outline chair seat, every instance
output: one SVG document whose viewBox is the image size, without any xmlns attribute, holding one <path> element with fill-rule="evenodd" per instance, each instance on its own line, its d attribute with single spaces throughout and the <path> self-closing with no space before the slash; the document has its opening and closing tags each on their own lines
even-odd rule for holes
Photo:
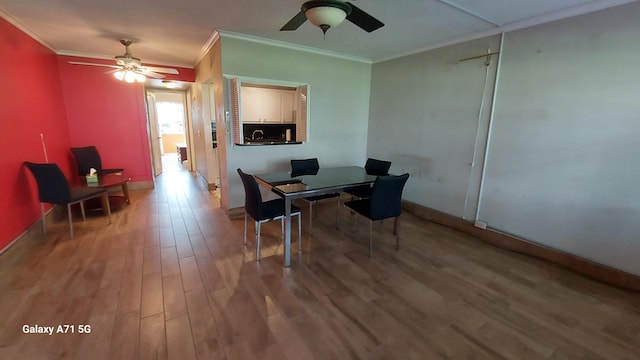
<svg viewBox="0 0 640 360">
<path fill-rule="evenodd" d="M 254 220 L 260 221 L 268 219 L 272 219 L 283 216 L 285 207 L 285 203 L 284 199 L 276 199 L 264 202 L 263 203 L 263 210 L 259 217 L 259 219 Z M 291 213 L 292 215 L 300 212 L 300 209 L 292 204 L 291 207 Z"/>
<path fill-rule="evenodd" d="M 367 198 L 370 196 L 371 192 L 371 186 L 367 185 L 361 185 L 363 186 L 359 186 L 349 189 L 348 188 L 345 192 L 353 196 L 360 198 Z"/>
<path fill-rule="evenodd" d="M 110 174 L 119 173 L 123 172 L 125 170 L 122 168 L 114 168 L 112 169 L 102 169 L 97 172 L 98 176 Z"/>
<path fill-rule="evenodd" d="M 372 220 L 379 220 L 371 218 L 371 204 L 370 199 L 366 198 L 367 199 L 361 199 L 344 202 L 344 206 L 349 208 L 361 215 L 366 217 Z"/>
<path fill-rule="evenodd" d="M 72 202 L 76 202 L 89 199 L 90 198 L 95 197 L 100 194 L 106 191 L 102 188 L 97 187 L 93 188 L 87 187 L 74 187 L 70 189 L 70 198 Z"/>
<path fill-rule="evenodd" d="M 329 193 L 331 194 L 326 194 L 308 197 L 303 198 L 305 199 L 305 200 L 314 202 L 317 201 L 328 199 L 339 197 L 341 195 L 338 193 Z"/>
</svg>

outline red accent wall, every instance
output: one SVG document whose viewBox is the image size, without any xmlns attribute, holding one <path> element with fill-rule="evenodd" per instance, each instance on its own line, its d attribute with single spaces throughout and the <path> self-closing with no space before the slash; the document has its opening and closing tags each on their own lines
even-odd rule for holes
<svg viewBox="0 0 640 360">
<path fill-rule="evenodd" d="M 0 247 L 4 247 L 40 218 L 40 208 L 35 181 L 23 165 L 23 161 L 44 162 L 45 158 L 40 134 L 43 134 L 49 161 L 58 163 L 67 175 L 71 175 L 71 168 L 67 154 L 69 150 L 69 132 L 58 73 L 57 57 L 53 52 L 31 38 L 0 17 L 0 89 L 0 158 Z"/>
<path fill-rule="evenodd" d="M 112 69 L 108 67 L 70 64 L 69 61 L 100 63 L 113 66 L 114 61 L 62 56 L 58 56 L 60 78 L 67 115 L 71 147 L 94 145 L 98 148 L 104 168 L 123 168 L 132 177 L 132 182 L 145 181 L 153 181 L 148 139 L 146 105 L 143 85 L 139 83 L 128 83 L 117 80 L 112 74 Z M 178 68 L 180 75 L 167 75 L 165 79 L 188 81 L 192 82 L 195 78 L 194 69 Z"/>
<path fill-rule="evenodd" d="M 44 136 L 49 162 L 57 162 L 70 180 L 76 178 L 75 162 L 68 148 L 78 146 L 94 145 L 99 149 L 104 167 L 123 167 L 134 181 L 153 181 L 148 141 L 145 97 L 143 86 L 138 83 L 130 84 L 116 80 L 109 72 L 109 67 L 75 65 L 69 64 L 69 60 L 113 64 L 113 61 L 59 56 L 0 17 L 0 106 L 0 190 L 0 250 L 7 245 L 40 219 L 40 207 L 35 182 L 26 168 L 21 164 L 25 161 L 44 162 L 45 158 L 40 133 Z M 180 75 L 166 75 L 167 80 L 195 81 L 194 69 L 178 68 Z"/>
<path fill-rule="evenodd" d="M 146 108 L 143 85 L 139 83 L 127 83 L 119 81 L 109 74 L 110 68 L 105 67 L 69 64 L 68 60 L 88 62 L 88 59 L 59 56 L 58 61 L 62 91 L 66 109 L 71 147 L 94 145 L 99 150 L 104 168 L 123 168 L 132 177 L 132 182 L 141 181 L 152 181 L 152 175 L 147 130 Z"/>
</svg>

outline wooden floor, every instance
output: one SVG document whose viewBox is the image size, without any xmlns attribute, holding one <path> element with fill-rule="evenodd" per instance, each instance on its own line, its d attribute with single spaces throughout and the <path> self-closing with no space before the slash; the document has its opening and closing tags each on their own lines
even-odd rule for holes
<svg viewBox="0 0 640 360">
<path fill-rule="evenodd" d="M 334 202 L 319 206 L 313 236 L 308 234 L 305 220 L 302 253 L 294 236 L 292 267 L 283 269 L 279 223 L 264 224 L 263 261 L 255 263 L 253 237 L 246 248 L 242 246 L 243 220 L 229 220 L 218 207 L 217 200 L 188 173 L 175 164 L 158 177 L 154 191 L 131 191 L 132 204 L 115 212 L 113 225 L 97 214 L 76 223 L 76 237 L 70 241 L 65 218 L 51 224 L 47 238 L 25 239 L 0 256 L 0 359 L 454 359 L 640 359 L 640 294 L 616 289 L 543 261 L 502 250 L 455 231 L 404 214 L 401 220 L 401 248 L 396 252 L 391 234 L 392 220 L 376 227 L 374 257 L 368 258 L 367 226 L 362 222 L 358 234 L 351 215 L 344 240 L 334 226 Z M 56 327 L 53 334 L 23 334 L 23 325 Z"/>
</svg>

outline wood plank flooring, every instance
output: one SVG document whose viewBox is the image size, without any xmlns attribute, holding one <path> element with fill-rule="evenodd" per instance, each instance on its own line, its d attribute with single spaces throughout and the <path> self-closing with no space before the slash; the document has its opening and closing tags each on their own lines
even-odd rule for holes
<svg viewBox="0 0 640 360">
<path fill-rule="evenodd" d="M 402 214 L 400 250 L 395 251 L 391 220 L 375 227 L 374 256 L 369 259 L 367 225 L 354 226 L 354 216 L 346 215 L 346 237 L 334 227 L 335 204 L 318 205 L 312 237 L 303 222 L 303 245 L 301 253 L 294 235 L 292 267 L 284 269 L 278 222 L 263 225 L 262 262 L 254 261 L 254 238 L 250 238 L 248 247 L 242 246 L 243 220 L 229 220 L 217 206 L 217 200 L 188 172 L 174 164 L 158 177 L 155 190 L 131 191 L 131 205 L 115 211 L 112 226 L 100 215 L 88 216 L 86 223 L 75 222 L 76 238 L 69 240 L 66 219 L 50 223 L 48 237 L 26 238 L 0 256 L 0 359 L 493 359 L 640 359 L 640 295 L 599 283 L 544 261 L 499 249 L 464 234 Z M 74 325 L 74 333 L 23 334 L 23 326 L 57 326 Z M 90 325 L 90 333 L 79 333 L 80 325 Z M 166 160 L 177 162 L 172 154 Z"/>
</svg>

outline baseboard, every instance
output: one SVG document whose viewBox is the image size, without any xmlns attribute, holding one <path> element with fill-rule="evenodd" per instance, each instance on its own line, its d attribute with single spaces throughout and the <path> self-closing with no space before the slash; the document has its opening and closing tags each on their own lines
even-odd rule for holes
<svg viewBox="0 0 640 360">
<path fill-rule="evenodd" d="M 136 182 L 128 182 L 127 186 L 129 190 L 142 190 L 153 189 L 154 187 L 154 182 L 152 181 L 138 181 Z"/>
<path fill-rule="evenodd" d="M 502 248 L 543 259 L 565 267 L 596 280 L 625 289 L 636 291 L 640 291 L 640 276 L 632 274 L 568 253 L 507 234 L 490 229 L 482 229 L 477 227 L 472 223 L 448 214 L 407 201 L 403 201 L 403 209 L 420 218 L 452 228 Z"/>
<path fill-rule="evenodd" d="M 232 208 L 228 210 L 227 215 L 230 219 L 234 219 L 243 218 L 245 213 L 244 208 L 245 207 L 239 207 L 235 208 Z"/>
<path fill-rule="evenodd" d="M 18 248 L 20 243 L 29 243 L 29 242 L 43 239 L 44 237 L 42 226 L 42 219 L 40 216 L 37 221 L 32 224 L 23 232 L 16 237 L 4 247 L 0 251 L 0 257 L 11 249 Z M 45 217 L 48 219 L 55 216 L 56 219 L 62 217 L 62 212 L 61 207 L 65 212 L 64 217 L 66 220 L 66 207 L 62 206 L 55 205 L 49 209 L 45 212 Z"/>
</svg>

